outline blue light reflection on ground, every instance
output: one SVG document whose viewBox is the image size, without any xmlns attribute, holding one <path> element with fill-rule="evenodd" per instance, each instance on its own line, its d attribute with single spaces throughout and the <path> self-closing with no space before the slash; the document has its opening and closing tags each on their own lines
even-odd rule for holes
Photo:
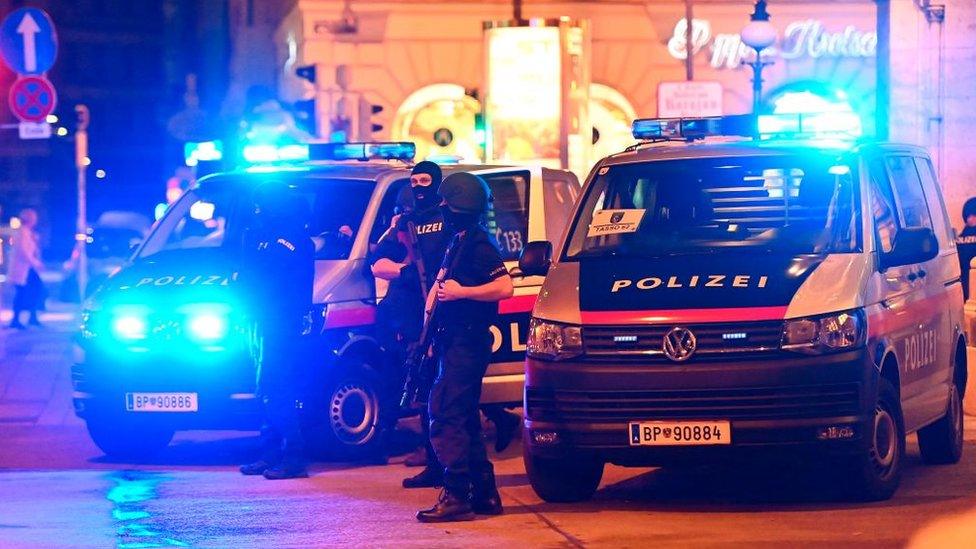
<svg viewBox="0 0 976 549">
<path fill-rule="evenodd" d="M 118 540 L 117 547 L 124 549 L 159 547 L 188 547 L 189 544 L 176 539 L 154 522 L 152 515 L 147 508 L 146 503 L 158 498 L 157 485 L 169 479 L 166 475 L 136 471 L 119 471 L 108 474 L 108 478 L 115 484 L 108 492 L 106 499 L 113 503 L 112 516 L 118 526 L 117 532 Z"/>
</svg>

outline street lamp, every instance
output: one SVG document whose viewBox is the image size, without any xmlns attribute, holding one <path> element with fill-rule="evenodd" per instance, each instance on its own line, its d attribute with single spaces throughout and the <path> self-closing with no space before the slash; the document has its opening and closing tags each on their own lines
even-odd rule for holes
<svg viewBox="0 0 976 549">
<path fill-rule="evenodd" d="M 753 114 L 758 114 L 761 102 L 762 84 L 762 71 L 765 66 L 773 63 L 762 60 L 761 51 L 775 43 L 777 35 L 775 29 L 769 22 L 769 15 L 766 9 L 766 0 L 757 0 L 754 10 L 750 18 L 750 23 L 743 28 L 740 35 L 742 42 L 756 52 L 755 59 L 751 62 L 744 61 L 743 64 L 750 66 L 753 72 Z"/>
</svg>

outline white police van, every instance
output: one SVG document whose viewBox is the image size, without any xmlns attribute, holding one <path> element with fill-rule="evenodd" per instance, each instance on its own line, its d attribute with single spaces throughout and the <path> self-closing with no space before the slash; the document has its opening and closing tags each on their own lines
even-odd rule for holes
<svg viewBox="0 0 976 549">
<path fill-rule="evenodd" d="M 526 372 L 524 457 L 532 487 L 547 501 L 587 499 L 597 489 L 605 463 L 645 466 L 750 455 L 787 460 L 813 455 L 836 459 L 853 496 L 864 499 L 888 499 L 898 487 L 908 433 L 916 432 L 925 463 L 956 463 L 961 457 L 963 428 L 961 400 L 967 381 L 962 291 L 957 251 L 929 154 L 919 147 L 848 139 L 851 125 L 832 129 L 832 114 L 760 116 L 757 139 L 722 135 L 742 135 L 743 118 L 635 121 L 634 136 L 642 142 L 599 162 L 589 176 L 566 237 L 555 248 L 544 242 L 529 243 L 521 259 L 522 272 L 547 275 L 531 321 Z"/>
<path fill-rule="evenodd" d="M 370 247 L 390 225 L 397 194 L 408 183 L 414 144 L 325 144 L 309 146 L 312 160 L 285 165 L 266 165 L 206 177 L 168 210 L 126 266 L 103 286 L 87 306 L 72 371 L 75 413 L 86 421 L 91 438 L 105 453 L 139 458 L 166 446 L 177 429 L 257 429 L 260 411 L 254 392 L 255 372 L 238 303 L 247 299 L 235 284 L 239 246 L 252 208 L 251 195 L 258 186 L 269 183 L 295 188 L 308 199 L 313 211 L 312 233 L 326 235 L 316 256 L 314 294 L 318 366 L 318 401 L 310 404 L 309 439 L 338 456 L 356 458 L 374 450 L 382 414 L 396 413 L 383 396 L 397 390 L 398 372 L 385 372 L 373 330 L 376 300 L 384 294 L 370 274 L 366 260 Z M 533 167 L 445 165 L 444 172 L 469 171 L 486 179 L 495 197 L 490 221 L 508 265 L 514 268 L 525 241 L 560 237 L 581 185 L 571 172 Z M 531 308 L 542 281 L 541 277 L 515 277 L 516 296 L 500 303 L 500 320 L 492 328 L 494 357 L 485 379 L 483 402 L 521 405 L 526 331 Z"/>
</svg>

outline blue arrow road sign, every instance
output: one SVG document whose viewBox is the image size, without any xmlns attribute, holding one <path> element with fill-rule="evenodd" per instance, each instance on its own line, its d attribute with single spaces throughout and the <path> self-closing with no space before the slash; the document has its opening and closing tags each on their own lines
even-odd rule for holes
<svg viewBox="0 0 976 549">
<path fill-rule="evenodd" d="M 0 55 L 10 68 L 21 75 L 35 75 L 47 72 L 53 65 L 57 52 L 57 37 L 53 22 L 44 10 L 33 8 L 21 8 L 8 15 L 0 26 Z"/>
</svg>

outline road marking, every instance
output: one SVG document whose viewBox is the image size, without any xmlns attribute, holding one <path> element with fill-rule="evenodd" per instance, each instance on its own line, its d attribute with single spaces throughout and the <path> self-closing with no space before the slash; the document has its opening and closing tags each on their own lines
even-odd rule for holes
<svg viewBox="0 0 976 549">
<path fill-rule="evenodd" d="M 577 548 L 584 548 L 585 544 L 580 540 L 571 534 L 562 529 L 550 520 L 532 505 L 521 500 L 507 490 L 503 490 L 506 498 L 513 500 L 527 509 L 552 530 L 564 537 L 568 543 Z"/>
</svg>

